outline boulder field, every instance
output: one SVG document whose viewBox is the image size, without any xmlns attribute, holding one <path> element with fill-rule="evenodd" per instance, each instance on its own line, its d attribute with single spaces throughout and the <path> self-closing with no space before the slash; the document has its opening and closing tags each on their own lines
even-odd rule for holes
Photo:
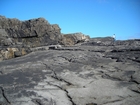
<svg viewBox="0 0 140 105">
<path fill-rule="evenodd" d="M 62 34 L 58 25 L 52 26 L 45 20 L 41 18 L 25 21 L 20 21 L 16 19 L 9 19 L 4 17 L 0 17 L 0 36 L 1 44 L 0 46 L 1 50 L 0 73 L 0 105 L 139 105 L 140 103 L 140 41 L 139 39 L 120 41 L 110 37 L 98 38 L 91 38 L 81 33 L 66 34 Z M 45 27 L 44 24 L 49 24 L 49 26 L 54 27 L 51 32 L 46 30 L 47 28 L 43 30 L 43 28 L 37 29 L 38 25 Z M 26 34 L 21 34 L 20 30 L 24 30 Z M 39 42 L 38 44 L 34 44 L 37 39 Z M 52 34 L 46 34 L 46 32 L 50 32 Z M 36 30 L 35 34 L 32 30 Z M 37 21 L 44 21 L 41 23 Z M 41 29 L 42 31 L 36 31 Z M 14 25 L 15 24 L 21 24 L 19 25 Z"/>
</svg>

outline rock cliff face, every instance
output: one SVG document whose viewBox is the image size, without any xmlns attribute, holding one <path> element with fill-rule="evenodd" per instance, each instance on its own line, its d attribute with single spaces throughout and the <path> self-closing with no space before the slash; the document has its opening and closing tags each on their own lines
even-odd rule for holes
<svg viewBox="0 0 140 105">
<path fill-rule="evenodd" d="M 99 38 L 90 38 L 86 36 L 81 33 L 67 34 L 61 34 L 58 25 L 50 25 L 47 21 L 42 18 L 22 22 L 20 21 L 14 23 L 7 19 L 8 23 L 1 22 L 1 27 L 0 31 L 1 39 L 1 45 L 0 49 L 1 53 L 0 57 L 3 61 L 0 62 L 0 105 L 139 105 L 140 103 L 140 40 L 129 40 L 121 41 L 115 40 L 111 37 Z M 41 34 L 49 31 L 47 29 L 43 31 L 38 31 L 43 29 L 38 29 L 38 25 L 33 29 L 37 30 L 34 33 L 29 24 L 36 21 L 38 21 L 40 25 L 39 26 L 46 27 L 43 24 L 49 24 L 50 30 L 54 30 L 47 34 Z M 22 35 L 19 30 L 22 25 L 26 27 Z M 34 44 L 37 39 L 40 44 Z M 29 26 L 29 29 L 26 26 L 27 22 Z M 10 60 L 3 60 L 4 57 Z M 43 21 L 41 25 L 39 21 Z M 17 26 L 13 24 L 21 24 Z M 47 39 L 41 39 L 39 38 L 49 38 Z M 10 59 L 14 57 L 18 58 Z M 7 18 L 1 17 L 5 19 Z M 55 45 L 60 44 L 62 45 Z"/>
<path fill-rule="evenodd" d="M 43 18 L 32 19 L 30 20 L 25 21 L 21 21 L 17 19 L 12 19 L 6 18 L 2 16 L 0 16 L 0 45 L 8 46 L 11 45 L 20 45 L 20 44 L 24 46 L 34 47 L 38 47 L 44 45 L 60 44 L 67 45 L 73 45 L 77 43 L 79 41 L 83 41 L 88 39 L 90 38 L 81 33 L 67 34 L 68 35 L 63 34 L 62 36 L 61 32 L 61 28 L 56 24 L 51 24 L 46 20 Z M 66 42 L 67 41 L 69 42 Z"/>
<path fill-rule="evenodd" d="M 56 24 L 51 24 L 46 20 L 43 18 L 32 19 L 25 21 L 21 21 L 17 19 L 10 19 L 3 16 L 0 16 L 0 50 L 1 48 L 0 56 L 0 60 L 13 58 L 14 57 L 22 56 L 22 50 L 20 49 L 25 49 L 24 51 L 27 53 L 31 52 L 30 48 L 45 46 L 51 45 L 55 45 L 60 44 L 66 46 L 71 45 L 71 46 L 82 41 L 85 41 L 89 39 L 89 37 L 84 35 L 85 34 L 80 33 L 68 34 L 70 35 L 61 34 L 61 28 Z M 11 52 L 14 54 L 11 54 L 7 48 L 18 49 Z M 13 56 L 9 56 L 9 54 L 11 55 Z"/>
<path fill-rule="evenodd" d="M 25 46 L 27 45 L 31 47 L 36 47 L 44 45 L 55 44 L 57 44 L 61 37 L 60 27 L 56 24 L 51 25 L 48 21 L 43 18 L 33 19 L 25 21 L 20 21 L 17 19 L 9 19 L 1 16 L 0 19 L 0 26 L 1 42 L 0 44 L 3 45 L 12 45 L 12 44 L 16 45 L 21 44 Z"/>
</svg>

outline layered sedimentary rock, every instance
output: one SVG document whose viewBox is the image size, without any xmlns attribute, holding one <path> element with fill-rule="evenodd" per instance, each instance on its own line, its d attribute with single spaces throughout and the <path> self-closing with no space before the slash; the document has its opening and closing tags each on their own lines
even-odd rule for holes
<svg viewBox="0 0 140 105">
<path fill-rule="evenodd" d="M 20 49 L 26 49 L 23 51 L 25 51 L 27 55 L 30 51 L 31 52 L 30 48 L 41 47 L 41 46 L 56 45 L 58 44 L 66 46 L 69 45 L 74 45 L 82 41 L 85 41 L 89 39 L 90 38 L 81 33 L 76 33 L 67 35 L 65 34 L 61 34 L 61 28 L 56 24 L 51 24 L 46 20 L 43 18 L 32 19 L 25 21 L 21 21 L 15 18 L 13 19 L 7 18 L 3 16 L 0 16 L 0 51 L 1 49 L 0 56 L 0 61 L 6 59 L 8 59 L 21 56 L 25 54 L 22 54 L 22 50 Z M 6 48 L 17 49 L 16 52 L 13 50 L 9 52 L 10 51 Z M 7 56 L 7 53 L 11 55 L 13 56 Z M 16 55 L 13 55 L 14 53 Z M 12 52 L 13 54 L 11 54 Z"/>
<path fill-rule="evenodd" d="M 13 19 L 5 18 L 4 16 L 0 16 L 0 45 L 8 46 L 9 45 L 16 45 L 20 44 L 25 46 L 34 47 L 38 47 L 44 45 L 60 44 L 67 45 L 73 45 L 77 43 L 79 40 L 79 42 L 81 41 L 88 40 L 89 38 L 89 36 L 85 36 L 85 35 L 81 33 L 65 34 L 62 35 L 61 32 L 61 28 L 56 24 L 51 24 L 46 20 L 43 18 L 32 19 L 30 20 L 25 21 L 21 21 L 17 19 Z"/>
<path fill-rule="evenodd" d="M 25 21 L 21 21 L 17 19 L 9 19 L 1 16 L 0 19 L 0 27 L 1 41 L 1 45 L 5 45 L 20 44 L 25 46 L 27 45 L 31 47 L 37 47 L 42 45 L 57 44 L 61 36 L 60 27 L 56 24 L 51 25 L 48 21 L 43 18 L 33 19 Z M 2 40 L 3 39 L 5 40 Z"/>
</svg>

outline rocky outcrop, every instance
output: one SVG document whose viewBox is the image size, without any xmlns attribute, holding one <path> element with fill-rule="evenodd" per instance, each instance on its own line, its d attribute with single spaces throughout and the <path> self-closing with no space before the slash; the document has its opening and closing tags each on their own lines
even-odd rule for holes
<svg viewBox="0 0 140 105">
<path fill-rule="evenodd" d="M 33 19 L 25 21 L 21 21 L 17 19 L 10 19 L 0 16 L 0 26 L 1 42 L 0 44 L 3 45 L 12 45 L 12 44 L 16 45 L 20 44 L 26 46 L 32 47 L 36 47 L 44 45 L 57 44 L 61 37 L 60 27 L 56 24 L 51 25 L 48 21 L 43 18 Z M 5 40 L 2 40 L 3 39 Z"/>
<path fill-rule="evenodd" d="M 89 38 L 89 36 L 85 36 L 85 35 L 81 33 L 65 34 L 62 35 L 61 32 L 61 28 L 56 24 L 51 24 L 46 20 L 43 18 L 32 19 L 25 21 L 21 21 L 17 19 L 10 19 L 3 16 L 0 16 L 0 45 L 6 46 L 19 45 L 31 47 L 37 47 L 45 45 L 59 44 L 68 45 L 73 45 L 81 41 L 88 40 Z"/>
<path fill-rule="evenodd" d="M 54 45 L 31 48 L 35 51 L 25 56 L 19 57 L 14 59 L 6 60 L 0 62 L 0 105 L 139 105 L 140 101 L 140 47 L 139 45 L 140 41 L 137 40 L 137 44 L 131 45 L 125 44 L 126 41 L 121 42 L 121 44 L 115 45 L 96 44 L 88 45 L 93 39 L 85 43 L 85 45 L 65 46 Z M 107 40 L 102 38 L 101 40 Z M 102 41 L 99 43 L 105 43 Z M 9 51 L 12 49 L 6 49 Z M 11 51 L 11 55 L 13 54 Z M 47 49 L 49 50 L 42 50 Z"/>
<path fill-rule="evenodd" d="M 89 37 L 81 33 L 65 34 L 61 34 L 61 28 L 56 24 L 51 24 L 46 20 L 43 18 L 32 19 L 25 21 L 21 21 L 15 18 L 13 19 L 7 18 L 3 16 L 0 16 L 0 46 L 1 50 L 0 55 L 0 60 L 3 60 L 21 56 L 26 54 L 29 54 L 27 52 L 31 52 L 31 48 L 42 47 L 40 46 L 58 45 L 71 46 L 81 42 L 85 41 L 89 39 Z M 21 50 L 16 51 L 12 52 L 12 55 L 7 56 L 7 52 L 9 55 L 9 51 L 5 49 L 15 49 L 13 48 L 22 49 L 30 49 L 30 51 L 23 51 L 27 53 L 23 54 Z"/>
<path fill-rule="evenodd" d="M 43 18 L 33 19 L 25 21 L 20 21 L 17 19 L 10 19 L 0 16 L 0 81 L 0 105 L 139 105 L 140 103 L 140 39 L 135 40 L 117 41 L 113 38 L 109 37 L 101 38 L 90 38 L 81 33 L 61 34 L 60 29 L 58 25 L 52 25 Z"/>
<path fill-rule="evenodd" d="M 94 46 L 98 45 L 98 46 L 102 45 L 100 46 L 113 45 L 114 45 L 115 41 L 115 39 L 111 37 L 99 37 L 97 38 L 92 38 L 87 42 L 81 44 L 83 45 Z"/>
<path fill-rule="evenodd" d="M 30 53 L 31 52 L 32 52 L 30 48 L 13 48 L 9 47 L 7 48 L 1 48 L 0 51 L 0 61 L 9 59 L 22 56 Z"/>
<path fill-rule="evenodd" d="M 112 45 L 121 46 L 140 46 L 140 40 L 139 39 L 127 40 L 116 40 L 112 37 L 100 37 L 96 38 L 91 38 L 87 41 L 83 43 L 82 44 L 82 45 L 93 46 L 114 46 Z"/>
<path fill-rule="evenodd" d="M 81 33 L 72 33 L 68 34 L 62 34 L 62 40 L 59 42 L 62 43 L 64 45 L 70 45 L 68 46 L 74 45 L 78 43 L 88 42 L 87 41 L 91 38 L 87 35 L 85 35 Z"/>
<path fill-rule="evenodd" d="M 127 40 L 121 41 L 119 40 L 115 41 L 115 45 L 119 45 L 128 46 L 140 46 L 140 40 L 138 39 L 133 39 L 131 40 Z"/>
</svg>

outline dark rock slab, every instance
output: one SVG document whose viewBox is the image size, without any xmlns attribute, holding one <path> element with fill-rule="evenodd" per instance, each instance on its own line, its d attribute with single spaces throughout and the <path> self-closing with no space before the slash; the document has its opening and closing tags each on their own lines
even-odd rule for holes
<svg viewBox="0 0 140 105">
<path fill-rule="evenodd" d="M 139 88 L 139 73 L 140 63 L 135 61 L 135 59 L 139 59 L 139 50 L 132 50 L 127 50 L 130 48 L 126 46 L 99 46 L 92 46 L 76 45 L 78 46 L 68 47 L 61 46 L 61 48 L 56 49 L 42 50 L 38 50 L 22 57 L 18 57 L 13 59 L 7 60 L 0 62 L 0 85 L 1 89 L 0 94 L 1 98 L 0 99 L 0 104 L 12 104 L 16 105 L 21 104 L 25 105 L 28 104 L 37 105 L 35 104 L 50 105 L 109 105 L 113 105 L 120 104 L 125 105 L 129 104 L 130 105 L 134 103 L 135 105 L 139 104 L 140 93 Z M 115 49 L 121 52 L 113 51 Z M 135 46 L 136 49 L 140 46 Z M 121 59 L 121 61 L 117 60 Z"/>
</svg>

